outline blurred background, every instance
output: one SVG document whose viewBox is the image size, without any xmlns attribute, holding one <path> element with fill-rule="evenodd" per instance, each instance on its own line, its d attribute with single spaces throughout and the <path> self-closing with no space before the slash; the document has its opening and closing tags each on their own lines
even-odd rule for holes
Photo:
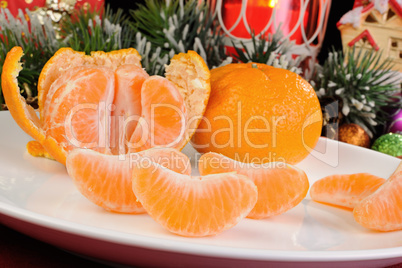
<svg viewBox="0 0 402 268">
<path fill-rule="evenodd" d="M 318 56 L 318 60 L 323 63 L 327 57 L 328 51 L 333 48 L 338 49 L 342 49 L 342 44 L 341 39 L 340 32 L 337 27 L 336 24 L 345 13 L 351 10 L 354 4 L 354 0 L 334 0 L 331 4 L 326 33 L 323 43 L 322 48 Z M 111 0 L 106 0 L 105 3 L 110 5 L 110 7 L 114 10 L 121 8 L 128 13 L 128 10 L 137 8 L 139 4 L 140 5 L 144 4 L 144 1 L 133 1 Z"/>
</svg>

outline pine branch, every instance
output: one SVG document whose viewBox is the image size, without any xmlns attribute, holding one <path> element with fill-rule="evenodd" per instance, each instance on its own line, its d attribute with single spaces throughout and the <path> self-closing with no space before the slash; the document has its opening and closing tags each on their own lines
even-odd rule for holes
<svg viewBox="0 0 402 268">
<path fill-rule="evenodd" d="M 232 44 L 236 51 L 236 55 L 233 55 L 238 61 L 246 63 L 251 62 L 263 63 L 269 65 L 279 68 L 287 69 L 299 74 L 303 71 L 299 67 L 300 63 L 304 57 L 299 57 L 295 60 L 292 59 L 286 56 L 286 54 L 292 47 L 294 43 L 290 42 L 288 39 L 284 39 L 279 25 L 278 31 L 277 29 L 274 34 L 270 34 L 267 36 L 263 33 L 261 33 L 260 37 L 257 37 L 253 31 L 251 34 L 251 41 L 252 47 L 247 46 L 243 41 L 240 41 L 240 46 L 235 44 L 232 40 Z"/>
<path fill-rule="evenodd" d="M 115 12 L 112 11 L 109 6 L 107 6 L 101 19 L 99 11 L 86 12 L 78 11 L 62 22 L 63 26 L 61 28 L 63 29 L 61 33 L 64 37 L 68 46 L 77 51 L 83 51 L 88 54 L 92 51 L 110 51 L 129 47 L 134 36 L 134 34 L 129 27 L 128 22 L 128 17 L 124 15 L 123 10 L 119 9 Z"/>
<path fill-rule="evenodd" d="M 60 46 L 63 46 L 63 42 L 57 39 L 52 22 L 49 18 L 44 18 L 42 25 L 37 14 L 26 10 L 26 15 L 30 23 L 26 20 L 22 10 L 19 10 L 18 19 L 13 17 L 8 9 L 0 9 L 0 22 L 2 33 L 0 36 L 0 73 L 2 70 L 5 58 L 9 50 L 15 46 L 21 46 L 24 51 L 24 55 L 21 60 L 23 64 L 24 68 L 20 73 L 18 77 L 18 82 L 24 97 L 33 97 L 37 95 L 36 84 L 41 70 L 49 58 L 57 51 Z M 1 92 L 0 97 L 0 104 L 4 103 L 4 99 Z"/>
<path fill-rule="evenodd" d="M 392 71 L 393 64 L 389 59 L 381 60 L 381 51 L 378 52 L 374 50 L 366 51 L 354 47 L 344 52 L 333 49 L 321 68 L 317 68 L 317 72 L 312 82 L 319 97 L 334 97 L 342 99 L 343 105 L 341 109 L 347 123 L 356 123 L 366 129 L 371 136 L 377 133 L 377 125 L 382 125 L 387 121 L 388 115 L 384 108 L 387 107 L 391 108 L 396 105 L 400 105 L 400 99 L 394 95 L 400 88 L 401 79 L 392 79 L 392 75 L 396 72 Z"/>
<path fill-rule="evenodd" d="M 145 38 L 147 37 L 142 36 L 140 32 L 137 32 L 135 39 L 134 47 L 139 53 L 142 57 L 142 61 L 141 62 L 143 67 L 147 72 L 148 74 L 153 75 L 159 75 L 164 76 L 165 65 L 169 62 L 170 58 L 174 56 L 174 52 L 172 49 L 170 54 L 161 55 L 161 51 L 162 51 L 161 47 L 157 47 L 153 52 L 151 46 L 151 43 Z"/>
<path fill-rule="evenodd" d="M 131 28 L 138 32 L 150 42 L 151 48 L 151 54 L 156 53 L 162 58 L 168 57 L 168 61 L 174 54 L 191 50 L 198 52 L 204 59 L 210 68 L 221 63 L 226 56 L 224 53 L 222 36 L 219 33 L 219 29 L 213 27 L 214 19 L 209 13 L 209 6 L 204 2 L 199 3 L 197 0 L 182 1 L 184 0 L 174 1 L 147 0 L 144 5 L 140 5 L 138 9 L 130 11 L 132 17 Z"/>
</svg>

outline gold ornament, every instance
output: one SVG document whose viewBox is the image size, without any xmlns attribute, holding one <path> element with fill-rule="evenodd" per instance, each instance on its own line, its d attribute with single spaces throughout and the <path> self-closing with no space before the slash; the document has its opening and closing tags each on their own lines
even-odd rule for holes
<svg viewBox="0 0 402 268">
<path fill-rule="evenodd" d="M 34 0 L 25 0 L 26 4 L 31 4 L 33 1 Z"/>
<path fill-rule="evenodd" d="M 8 7 L 8 2 L 4 0 L 2 1 L 0 1 L 0 7 L 4 9 Z"/>
<path fill-rule="evenodd" d="M 366 131 L 363 128 L 356 124 L 351 123 L 349 124 L 342 124 L 339 128 L 339 133 L 338 135 L 339 141 L 345 142 L 350 144 L 367 148 L 369 148 L 370 144 L 370 138 Z"/>
<path fill-rule="evenodd" d="M 33 12 L 38 16 L 38 18 L 41 24 L 45 24 L 44 23 L 45 18 L 50 18 L 53 24 L 54 29 L 59 33 L 61 29 L 59 24 L 63 18 L 71 15 L 74 9 L 77 0 L 46 0 L 45 7 L 39 8 Z M 57 37 L 60 38 L 60 36 L 58 33 Z"/>
<path fill-rule="evenodd" d="M 89 3 L 87 2 L 85 3 L 84 3 L 83 7 L 84 11 L 86 11 L 90 10 L 91 7 Z"/>
</svg>

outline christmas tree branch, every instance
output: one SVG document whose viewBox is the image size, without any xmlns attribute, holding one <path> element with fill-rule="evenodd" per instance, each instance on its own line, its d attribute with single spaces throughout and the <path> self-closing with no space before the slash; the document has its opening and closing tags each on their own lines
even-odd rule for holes
<svg viewBox="0 0 402 268">
<path fill-rule="evenodd" d="M 343 52 L 333 50 L 329 54 L 327 59 L 322 67 L 317 69 L 317 72 L 311 84 L 315 87 L 317 94 L 320 98 L 329 97 L 337 98 L 342 100 L 342 105 L 341 110 L 347 123 L 354 123 L 358 124 L 362 127 L 372 136 L 376 134 L 378 130 L 377 126 L 384 125 L 388 116 L 385 107 L 391 108 L 397 104 L 395 93 L 399 90 L 400 86 L 395 80 L 391 79 L 393 73 L 392 69 L 393 65 L 389 59 L 381 60 L 381 51 L 369 50 L 365 50 L 354 47 Z"/>
</svg>

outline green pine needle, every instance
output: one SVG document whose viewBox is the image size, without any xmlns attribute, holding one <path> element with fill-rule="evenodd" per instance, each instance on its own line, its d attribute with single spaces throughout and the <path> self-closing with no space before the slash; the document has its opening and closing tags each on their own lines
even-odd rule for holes
<svg viewBox="0 0 402 268">
<path fill-rule="evenodd" d="M 39 21 L 38 16 L 34 13 L 28 11 L 27 14 L 30 22 L 29 26 L 21 9 L 18 16 L 21 20 L 13 17 L 8 9 L 0 9 L 0 24 L 2 29 L 0 37 L 0 72 L 2 72 L 4 61 L 7 54 L 14 46 L 21 46 L 24 52 L 24 55 L 21 60 L 23 64 L 24 68 L 20 73 L 18 77 L 18 82 L 24 97 L 35 97 L 37 94 L 36 84 L 38 80 L 40 72 L 47 61 L 58 49 L 59 47 L 64 45 L 62 41 L 56 39 L 56 34 L 50 19 L 45 19 L 43 26 Z M 0 104 L 4 104 L 4 98 L 1 90 L 0 99 Z M 24 89 L 29 89 L 28 92 Z"/>
<path fill-rule="evenodd" d="M 78 11 L 70 17 L 65 19 L 62 23 L 62 32 L 60 33 L 67 41 L 67 45 L 73 49 L 79 51 L 84 51 L 87 55 L 92 51 L 103 51 L 107 52 L 129 47 L 131 45 L 131 41 L 134 37 L 134 33 L 130 29 L 128 23 L 128 17 L 124 15 L 123 10 L 119 9 L 115 12 L 112 11 L 109 6 L 107 6 L 101 18 L 99 11 L 85 12 Z"/>
<path fill-rule="evenodd" d="M 192 0 L 186 1 L 182 0 L 176 1 L 146 0 L 144 5 L 139 5 L 138 9 L 129 11 L 132 17 L 130 25 L 136 31 L 137 31 L 150 42 L 150 54 L 157 52 L 158 56 L 163 58 L 167 56 L 168 60 L 175 54 L 192 50 L 198 52 L 204 59 L 210 68 L 220 64 L 226 56 L 224 52 L 223 38 L 220 34 L 220 30 L 213 26 L 214 18 L 209 11 L 209 7 L 204 1 Z"/>
<path fill-rule="evenodd" d="M 389 116 L 384 108 L 391 108 L 396 105 L 400 105 L 400 100 L 394 95 L 400 89 L 400 85 L 392 77 L 393 72 L 392 70 L 393 64 L 389 59 L 381 60 L 382 51 L 358 49 L 354 47 L 343 52 L 341 51 L 332 50 L 329 55 L 323 66 L 317 67 L 317 72 L 311 82 L 320 98 L 327 97 L 341 98 L 343 105 L 342 110 L 346 123 L 356 123 L 363 127 L 372 136 L 378 132 L 378 126 L 385 124 Z"/>
<path fill-rule="evenodd" d="M 299 65 L 304 57 L 300 57 L 295 60 L 287 58 L 286 54 L 292 47 L 295 44 L 284 38 L 279 26 L 278 30 L 276 30 L 274 34 L 270 34 L 267 36 L 263 33 L 261 33 L 258 38 L 253 31 L 251 34 L 251 47 L 247 46 L 243 41 L 240 41 L 240 46 L 232 41 L 232 45 L 237 53 L 232 56 L 239 61 L 243 63 L 252 62 L 262 63 L 276 67 L 287 69 L 300 74 L 302 71 Z"/>
</svg>

